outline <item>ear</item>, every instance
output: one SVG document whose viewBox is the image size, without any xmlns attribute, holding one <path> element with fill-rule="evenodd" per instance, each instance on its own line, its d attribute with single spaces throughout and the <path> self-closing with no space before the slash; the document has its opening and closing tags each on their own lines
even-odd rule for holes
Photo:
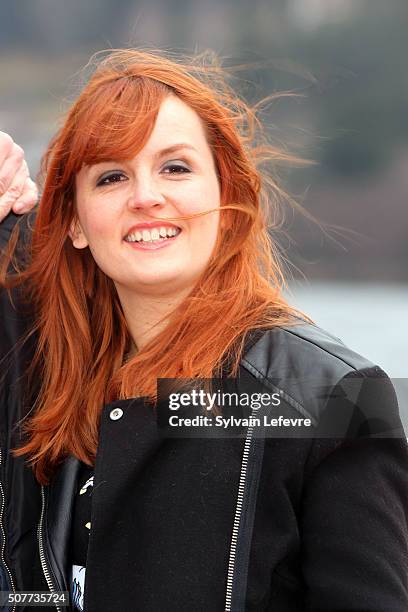
<svg viewBox="0 0 408 612">
<path fill-rule="evenodd" d="M 72 241 L 74 248 L 81 249 L 88 247 L 88 242 L 86 237 L 79 222 L 78 218 L 75 218 L 71 223 L 69 231 L 69 235 Z"/>
</svg>

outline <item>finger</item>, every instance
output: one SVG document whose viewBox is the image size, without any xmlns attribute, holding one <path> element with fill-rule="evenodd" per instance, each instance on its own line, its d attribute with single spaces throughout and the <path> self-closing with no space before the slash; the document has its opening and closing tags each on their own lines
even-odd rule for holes
<svg viewBox="0 0 408 612">
<path fill-rule="evenodd" d="M 22 214 L 30 211 L 37 204 L 39 196 L 37 185 L 29 177 L 25 184 L 24 189 L 20 197 L 13 206 L 13 211 L 17 214 Z"/>
<path fill-rule="evenodd" d="M 24 152 L 22 148 L 14 144 L 11 151 L 10 155 L 6 158 L 4 162 L 0 168 L 0 196 L 5 195 L 11 184 L 16 174 L 19 170 L 24 160 Z"/>
<path fill-rule="evenodd" d="M 4 162 L 11 152 L 14 144 L 14 142 L 10 135 L 4 132 L 0 131 L 0 168 Z"/>
<path fill-rule="evenodd" d="M 23 193 L 25 184 L 27 180 L 27 171 L 22 161 L 19 169 L 15 174 L 12 181 L 7 190 L 0 198 L 0 221 L 4 219 L 10 211 L 12 207 Z"/>
<path fill-rule="evenodd" d="M 19 173 L 20 171 L 23 176 L 24 174 L 25 179 L 29 179 L 30 177 L 29 169 L 27 163 L 25 159 L 23 159 L 22 165 L 19 170 Z"/>
</svg>

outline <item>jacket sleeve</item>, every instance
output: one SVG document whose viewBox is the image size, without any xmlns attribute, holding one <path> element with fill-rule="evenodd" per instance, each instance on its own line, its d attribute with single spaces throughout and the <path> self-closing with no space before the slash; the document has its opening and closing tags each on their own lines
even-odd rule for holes
<svg viewBox="0 0 408 612">
<path fill-rule="evenodd" d="M 31 321 L 30 304 L 23 307 L 20 303 L 19 292 L 18 288 L 12 289 L 11 292 L 12 299 L 10 299 L 10 292 L 0 285 L 0 384 L 5 367 L 3 358 L 9 355 L 10 351 L 14 348 L 19 339 L 26 330 L 27 323 Z M 35 213 L 21 215 L 9 214 L 0 224 L 0 256 L 9 241 L 15 226 L 19 224 L 19 232 L 16 253 L 17 260 L 24 250 L 27 243 L 31 237 L 32 225 Z"/>
<path fill-rule="evenodd" d="M 0 222 L 0 250 L 3 250 L 7 244 L 10 238 L 12 232 L 20 216 L 10 212 L 4 220 Z"/>
<path fill-rule="evenodd" d="M 36 207 L 28 213 L 17 215 L 11 212 L 0 223 L 0 253 L 6 247 L 9 240 L 16 225 L 19 225 L 19 233 L 17 247 L 17 255 L 19 248 L 24 248 L 25 243 L 30 240 L 32 228 L 35 219 L 36 213 Z"/>
<path fill-rule="evenodd" d="M 374 437 L 369 435 L 346 440 L 314 439 L 309 457 L 300 520 L 302 550 L 302 568 L 306 588 L 305 609 L 331 611 L 404 612 L 408 611 L 408 450 L 402 427 L 395 437 Z M 382 402 L 381 410 L 385 414 L 387 410 L 394 414 L 391 420 L 395 424 L 395 413 L 398 409 L 392 384 L 388 384 L 378 400 L 370 393 L 363 393 L 363 412 L 371 412 L 367 402 Z"/>
</svg>

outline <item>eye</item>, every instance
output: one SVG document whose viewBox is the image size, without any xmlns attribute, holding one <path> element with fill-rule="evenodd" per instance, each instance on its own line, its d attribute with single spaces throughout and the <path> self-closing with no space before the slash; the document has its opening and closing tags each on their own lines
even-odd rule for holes
<svg viewBox="0 0 408 612">
<path fill-rule="evenodd" d="M 191 171 L 188 167 L 179 163 L 174 163 L 172 162 L 167 165 L 163 168 L 163 172 L 166 174 L 177 174 L 190 173 Z M 165 171 L 169 170 L 169 172 Z"/>
<path fill-rule="evenodd" d="M 116 171 L 114 172 L 109 173 L 111 174 L 103 175 L 97 182 L 97 187 L 101 186 L 108 185 L 115 183 L 122 182 L 123 180 L 127 180 L 127 178 L 122 172 Z"/>
</svg>

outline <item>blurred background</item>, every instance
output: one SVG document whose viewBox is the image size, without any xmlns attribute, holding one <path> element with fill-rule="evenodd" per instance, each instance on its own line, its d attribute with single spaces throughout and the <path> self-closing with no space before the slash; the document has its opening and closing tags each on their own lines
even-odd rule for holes
<svg viewBox="0 0 408 612">
<path fill-rule="evenodd" d="M 289 262 L 290 300 L 354 349 L 382 366 L 394 379 L 408 377 L 408 237 L 408 66 L 408 0 L 175 0 L 73 0 L 64 3 L 53 0 L 1 0 L 0 9 L 0 129 L 10 133 L 25 150 L 34 176 L 49 138 L 57 128 L 58 118 L 78 92 L 78 73 L 93 52 L 103 49 L 134 46 L 157 47 L 172 51 L 217 51 L 226 67 L 247 62 L 255 66 L 234 76 L 234 84 L 251 102 L 273 92 L 290 91 L 300 94 L 297 98 L 283 97 L 270 104 L 263 114 L 272 142 L 319 163 L 304 169 L 280 169 L 282 181 L 291 194 L 322 223 L 322 227 L 289 210 L 286 232 L 279 240 Z"/>
</svg>

